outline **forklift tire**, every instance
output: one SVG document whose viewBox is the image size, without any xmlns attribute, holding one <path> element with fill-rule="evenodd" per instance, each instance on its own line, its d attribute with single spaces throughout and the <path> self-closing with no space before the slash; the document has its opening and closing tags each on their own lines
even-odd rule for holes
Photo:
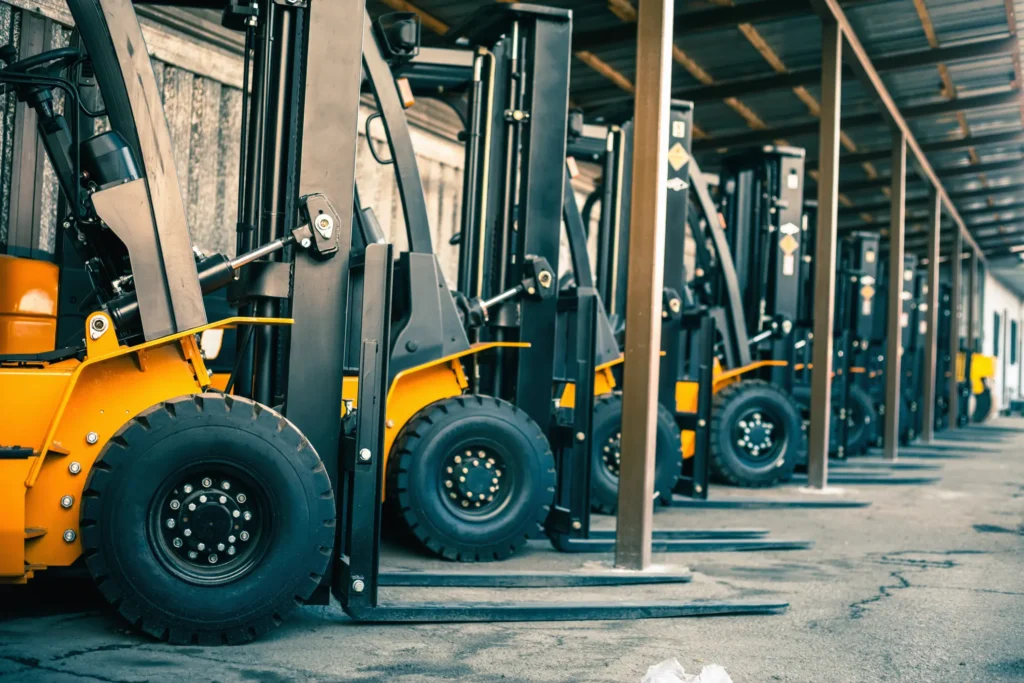
<svg viewBox="0 0 1024 683">
<path fill-rule="evenodd" d="M 544 432 L 528 415 L 511 404 L 495 397 L 467 395 L 437 401 L 425 407 L 405 425 L 393 445 L 387 468 L 387 501 L 393 519 L 400 519 L 411 537 L 426 550 L 451 561 L 482 562 L 506 559 L 518 551 L 529 539 L 544 537 L 544 525 L 553 502 L 556 482 L 555 460 Z"/>
<path fill-rule="evenodd" d="M 621 429 L 622 421 L 622 397 L 620 393 L 602 395 L 596 399 L 592 419 L 591 508 L 595 513 L 615 514 L 617 510 Z M 682 463 L 681 431 L 670 411 L 659 403 L 656 424 L 656 456 L 654 486 L 654 501 L 666 505 L 671 505 L 672 491 L 681 473 Z"/>
<path fill-rule="evenodd" d="M 715 480 L 725 484 L 752 488 L 767 487 L 791 479 L 804 441 L 800 410 L 790 395 L 778 387 L 762 380 L 748 379 L 726 386 L 715 394 L 712 409 L 710 463 L 711 473 Z"/>
<path fill-rule="evenodd" d="M 990 388 L 986 385 L 980 394 L 975 394 L 974 399 L 974 408 L 971 417 L 971 421 L 975 423 L 983 423 L 989 417 L 993 407 L 992 395 Z"/>
<path fill-rule="evenodd" d="M 218 645 L 251 641 L 272 629 L 314 593 L 327 569 L 335 536 L 335 502 L 330 480 L 317 453 L 293 424 L 276 412 L 246 399 L 219 394 L 184 396 L 150 408 L 127 423 L 107 443 L 89 473 L 83 496 L 80 531 L 85 563 L 102 595 L 128 622 L 154 638 L 180 644 Z"/>
<path fill-rule="evenodd" d="M 848 457 L 862 455 L 874 441 L 878 425 L 877 421 L 878 415 L 870 395 L 862 388 L 858 386 L 852 386 L 849 393 L 851 413 L 849 417 L 851 423 L 847 432 L 847 441 L 845 453 Z"/>
</svg>

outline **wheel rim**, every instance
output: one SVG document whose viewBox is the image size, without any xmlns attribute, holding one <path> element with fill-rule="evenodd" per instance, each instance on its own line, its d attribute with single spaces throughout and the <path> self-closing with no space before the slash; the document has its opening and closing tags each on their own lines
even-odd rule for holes
<svg viewBox="0 0 1024 683">
<path fill-rule="evenodd" d="M 608 433 L 602 442 L 599 442 L 600 450 L 600 455 L 599 468 L 603 475 L 618 481 L 620 475 L 621 453 L 621 432 L 616 431 Z"/>
<path fill-rule="evenodd" d="M 148 536 L 158 558 L 170 572 L 188 582 L 203 585 L 218 585 L 237 580 L 251 571 L 266 553 L 272 533 L 271 508 L 266 489 L 251 476 L 228 463 L 204 463 L 178 472 L 170 477 L 154 497 L 149 513 Z"/>
<path fill-rule="evenodd" d="M 446 507 L 460 518 L 471 521 L 484 521 L 497 515 L 508 503 L 518 483 L 514 470 L 508 466 L 507 460 L 499 450 L 490 445 L 477 445 L 472 446 L 464 445 L 450 453 L 442 465 L 439 481 L 438 492 Z"/>
<path fill-rule="evenodd" d="M 772 411 L 760 408 L 746 410 L 736 419 L 732 432 L 738 455 L 746 461 L 756 465 L 763 465 L 774 460 L 785 446 L 786 436 L 781 419 Z"/>
</svg>

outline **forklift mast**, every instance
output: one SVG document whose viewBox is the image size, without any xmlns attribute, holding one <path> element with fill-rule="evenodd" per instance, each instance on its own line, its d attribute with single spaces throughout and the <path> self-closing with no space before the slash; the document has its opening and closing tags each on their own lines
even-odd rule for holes
<svg viewBox="0 0 1024 683">
<path fill-rule="evenodd" d="M 757 346 L 760 354 L 774 360 L 789 361 L 785 367 L 774 367 L 771 372 L 773 382 L 790 389 L 793 385 L 795 356 L 794 340 L 790 332 L 801 316 L 802 261 L 804 168 L 804 150 L 795 148 L 767 146 L 725 159 L 720 180 L 721 209 L 728 227 L 726 234 L 735 262 L 739 288 L 743 295 L 743 305 L 748 333 L 755 335 L 778 326 L 782 326 L 783 335 L 774 335 Z"/>
</svg>

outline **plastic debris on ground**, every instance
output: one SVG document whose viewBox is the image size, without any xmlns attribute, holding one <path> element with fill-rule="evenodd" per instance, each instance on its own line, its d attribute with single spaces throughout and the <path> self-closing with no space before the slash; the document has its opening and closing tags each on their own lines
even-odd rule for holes
<svg viewBox="0 0 1024 683">
<path fill-rule="evenodd" d="M 733 683 L 731 678 L 722 666 L 715 664 L 704 666 L 699 674 L 687 674 L 677 659 L 671 658 L 650 666 L 640 683 Z"/>
</svg>

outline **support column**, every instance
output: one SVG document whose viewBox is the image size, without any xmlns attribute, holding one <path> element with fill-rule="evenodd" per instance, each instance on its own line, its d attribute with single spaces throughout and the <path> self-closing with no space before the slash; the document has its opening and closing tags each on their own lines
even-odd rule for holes
<svg viewBox="0 0 1024 683">
<path fill-rule="evenodd" d="M 616 566 L 636 570 L 648 568 L 651 557 L 653 484 L 655 463 L 655 423 L 657 413 L 665 236 L 666 186 L 668 175 L 668 124 L 672 66 L 673 0 L 644 0 L 638 8 L 636 78 L 634 122 L 634 154 L 629 246 L 629 278 L 627 286 L 626 343 L 623 373 L 622 460 L 620 467 L 616 545 Z"/>
<path fill-rule="evenodd" d="M 813 369 L 811 389 L 811 415 L 808 448 L 808 478 L 810 486 L 820 489 L 827 487 L 832 374 L 836 255 L 842 68 L 842 31 L 834 18 L 822 17 L 822 51 L 821 110 L 819 130 L 818 222 L 816 231 Z"/>
<path fill-rule="evenodd" d="M 900 392 L 903 316 L 905 216 L 906 167 L 906 137 L 902 129 L 893 133 L 891 203 L 889 234 L 888 309 L 887 344 L 885 375 L 885 404 L 884 459 L 893 462 L 898 458 L 899 440 Z"/>
<path fill-rule="evenodd" d="M 968 259 L 969 265 L 968 288 L 967 321 L 967 349 L 971 352 L 975 352 L 977 343 L 977 322 L 980 314 L 977 303 L 978 293 L 978 253 L 972 250 Z"/>
<path fill-rule="evenodd" d="M 937 341 L 939 290 L 939 265 L 941 210 L 940 198 L 933 186 L 930 196 L 930 226 L 928 244 L 927 298 L 925 352 L 923 386 L 924 391 L 923 402 L 922 430 L 921 437 L 923 443 L 931 443 L 934 438 L 934 431 L 937 381 L 936 376 L 938 352 Z"/>
<path fill-rule="evenodd" d="M 962 262 L 961 255 L 963 248 L 963 234 L 961 229 L 955 228 L 952 250 L 949 257 L 951 273 L 951 312 L 949 348 L 950 361 L 948 368 L 949 376 L 946 388 L 948 393 L 949 429 L 957 429 L 959 414 L 959 393 L 956 374 L 957 360 L 961 345 L 960 324 L 963 316 L 962 295 Z"/>
</svg>

